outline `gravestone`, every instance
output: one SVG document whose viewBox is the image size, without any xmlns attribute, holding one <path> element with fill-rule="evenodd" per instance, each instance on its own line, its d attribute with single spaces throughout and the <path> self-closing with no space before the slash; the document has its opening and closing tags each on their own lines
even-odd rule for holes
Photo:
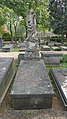
<svg viewBox="0 0 67 119">
<path fill-rule="evenodd" d="M 7 52 L 13 51 L 12 50 L 14 46 L 13 44 L 9 44 L 7 45 L 6 45 L 2 47 L 2 51 Z"/>
<path fill-rule="evenodd" d="M 52 102 L 53 92 L 50 81 L 48 75 L 46 71 L 46 68 L 44 68 L 44 64 L 43 60 L 40 60 L 39 57 L 39 53 L 37 48 L 37 44 L 36 41 L 33 40 L 32 36 L 35 32 L 35 25 L 36 27 L 35 20 L 35 11 L 30 11 L 29 16 L 28 14 L 27 24 L 28 22 L 27 27 L 27 32 L 26 45 L 26 49 L 25 54 L 21 55 L 19 53 L 20 61 L 21 60 L 14 83 L 10 94 L 12 101 L 12 105 L 14 109 L 31 109 L 50 108 L 52 107 Z M 20 59 L 25 59 L 23 60 Z"/>
<path fill-rule="evenodd" d="M 62 50 L 67 51 L 67 47 L 65 46 L 61 46 Z"/>
<path fill-rule="evenodd" d="M 19 52 L 25 52 L 26 50 L 26 43 L 24 42 L 20 43 L 18 43 Z"/>
<path fill-rule="evenodd" d="M 63 69 L 59 68 L 53 68 L 52 70 L 51 68 L 50 74 L 51 72 L 51 76 L 52 76 L 54 81 L 56 85 L 56 87 L 58 91 L 59 97 L 62 103 L 64 109 L 67 110 L 67 68 L 61 68 Z"/>
<path fill-rule="evenodd" d="M 46 108 L 44 109 L 50 108 L 52 107 L 52 103 L 53 91 L 50 81 L 49 77 L 47 73 L 46 68 L 44 65 L 44 64 L 43 60 L 36 60 L 38 61 L 32 60 L 25 60 L 27 61 L 22 60 L 20 63 L 17 74 L 15 78 L 14 85 L 13 83 L 12 89 L 10 94 L 12 101 L 12 105 L 14 109 L 37 109 Z"/>
<path fill-rule="evenodd" d="M 50 47 L 46 45 L 42 45 L 41 48 L 41 50 L 46 51 L 50 51 Z"/>
<path fill-rule="evenodd" d="M 62 60 L 62 54 L 60 53 L 53 52 L 55 53 L 51 52 L 47 52 L 47 53 L 43 51 L 42 53 L 41 51 L 41 57 L 44 61 L 44 63 L 50 65 L 48 64 L 55 65 L 59 65 L 60 63 L 61 58 Z"/>
<path fill-rule="evenodd" d="M 0 58 L 0 106 L 3 100 L 10 85 L 13 79 L 14 74 L 13 73 L 13 67 L 12 66 L 13 62 L 13 58 Z"/>
<path fill-rule="evenodd" d="M 62 49 L 63 48 L 56 46 L 51 47 L 52 50 L 57 51 L 61 51 Z"/>
<path fill-rule="evenodd" d="M 50 42 L 48 42 L 48 46 L 53 47 L 54 46 L 58 47 L 62 45 L 63 44 L 53 41 L 55 42 L 52 41 Z"/>
</svg>

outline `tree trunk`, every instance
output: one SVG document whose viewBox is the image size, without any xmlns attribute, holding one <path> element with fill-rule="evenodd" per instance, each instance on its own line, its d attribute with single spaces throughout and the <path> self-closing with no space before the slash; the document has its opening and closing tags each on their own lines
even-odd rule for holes
<svg viewBox="0 0 67 119">
<path fill-rule="evenodd" d="M 13 41 L 13 37 L 12 28 L 11 20 L 10 22 L 10 27 L 11 39 L 11 43 Z"/>
<path fill-rule="evenodd" d="M 61 38 L 61 42 L 63 46 L 64 40 L 64 35 L 62 33 Z"/>
<path fill-rule="evenodd" d="M 17 24 L 18 23 L 14 24 L 15 36 L 15 42 L 17 45 Z"/>
<path fill-rule="evenodd" d="M 66 35 L 66 43 L 67 41 L 67 33 Z"/>
</svg>

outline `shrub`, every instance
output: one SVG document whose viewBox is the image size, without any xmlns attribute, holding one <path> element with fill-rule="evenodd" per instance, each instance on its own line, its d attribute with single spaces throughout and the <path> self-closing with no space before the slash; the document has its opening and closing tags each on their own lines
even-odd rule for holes
<svg viewBox="0 0 67 119">
<path fill-rule="evenodd" d="M 4 33 L 2 37 L 3 37 L 4 41 L 10 41 L 11 40 L 11 36 L 9 32 L 5 33 Z"/>
<path fill-rule="evenodd" d="M 64 42 L 64 46 L 67 46 L 67 42 Z"/>
</svg>

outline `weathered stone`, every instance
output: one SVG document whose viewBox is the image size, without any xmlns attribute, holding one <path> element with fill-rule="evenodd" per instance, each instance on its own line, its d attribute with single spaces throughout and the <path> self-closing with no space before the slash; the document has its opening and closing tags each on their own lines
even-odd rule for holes
<svg viewBox="0 0 67 119">
<path fill-rule="evenodd" d="M 0 104 L 1 104 L 8 89 L 13 78 L 13 67 L 12 69 L 13 58 L 0 58 Z"/>
<path fill-rule="evenodd" d="M 10 52 L 13 48 L 14 45 L 13 44 L 9 44 L 7 45 L 6 45 L 2 47 L 2 51 L 6 52 Z"/>
<path fill-rule="evenodd" d="M 19 63 L 20 61 L 25 59 L 24 58 L 25 53 L 23 52 L 24 53 L 19 53 L 18 58 Z"/>
<path fill-rule="evenodd" d="M 18 70 L 13 86 L 10 94 L 12 101 L 12 105 L 14 109 L 34 109 L 47 108 L 51 108 L 52 106 L 52 102 L 53 92 L 49 77 L 48 76 L 46 69 L 46 66 L 45 68 L 43 60 L 37 60 L 39 61 L 33 60 L 29 60 L 23 61 L 23 59 L 20 63 L 20 65 L 18 69 Z"/>
<path fill-rule="evenodd" d="M 27 17 L 26 24 L 26 45 L 25 58 L 28 59 L 26 58 L 31 59 L 39 57 L 39 52 L 37 48 L 37 41 L 33 39 L 33 37 L 36 32 L 36 14 L 34 10 L 33 9 L 31 10 L 30 11 Z"/>
<path fill-rule="evenodd" d="M 57 51 L 61 51 L 62 50 L 61 47 L 55 46 L 51 47 L 52 50 Z"/>
<path fill-rule="evenodd" d="M 48 53 L 44 52 L 41 52 L 41 58 L 44 60 L 45 64 L 51 64 L 55 65 L 53 64 L 57 65 L 60 64 L 60 61 L 62 57 L 62 54 L 60 53 L 53 52 L 55 53 L 51 52 L 46 52 Z"/>
<path fill-rule="evenodd" d="M 27 48 L 23 47 L 19 49 L 19 52 L 25 52 L 27 50 L 25 49 Z"/>
<path fill-rule="evenodd" d="M 42 45 L 41 48 L 41 50 L 48 51 L 50 51 L 50 47 L 46 45 Z"/>
<path fill-rule="evenodd" d="M 48 42 L 48 46 L 52 47 L 53 46 L 58 46 L 56 47 L 61 46 L 61 43 L 55 42 L 50 41 L 52 42 Z"/>
<path fill-rule="evenodd" d="M 16 47 L 21 48 L 25 48 L 26 44 L 25 42 L 21 42 L 23 43 L 18 43 L 18 46 Z"/>
<path fill-rule="evenodd" d="M 61 46 L 62 50 L 67 51 L 67 47 L 65 46 Z"/>
<path fill-rule="evenodd" d="M 56 42 L 55 41 L 54 46 L 61 46 L 63 44 Z"/>
<path fill-rule="evenodd" d="M 56 85 L 57 91 L 58 89 L 59 96 L 63 105 L 63 108 L 66 109 L 67 109 L 67 68 L 61 68 L 63 69 L 59 68 L 52 68 L 54 69 L 50 69 L 52 70 L 50 71 L 54 81 Z"/>
</svg>

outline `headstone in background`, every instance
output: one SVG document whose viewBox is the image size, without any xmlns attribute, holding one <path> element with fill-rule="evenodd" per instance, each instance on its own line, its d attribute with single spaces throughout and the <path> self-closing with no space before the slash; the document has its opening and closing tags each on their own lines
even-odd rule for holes
<svg viewBox="0 0 67 119">
<path fill-rule="evenodd" d="M 62 54 L 60 53 L 52 52 L 48 52 L 42 51 L 41 53 L 41 57 L 44 61 L 45 64 L 50 65 L 59 65 L 60 63 L 61 58 L 62 60 Z"/>
<path fill-rule="evenodd" d="M 9 44 L 7 45 L 6 45 L 2 47 L 2 51 L 7 52 L 13 51 L 12 50 L 14 46 L 13 44 Z"/>
</svg>

